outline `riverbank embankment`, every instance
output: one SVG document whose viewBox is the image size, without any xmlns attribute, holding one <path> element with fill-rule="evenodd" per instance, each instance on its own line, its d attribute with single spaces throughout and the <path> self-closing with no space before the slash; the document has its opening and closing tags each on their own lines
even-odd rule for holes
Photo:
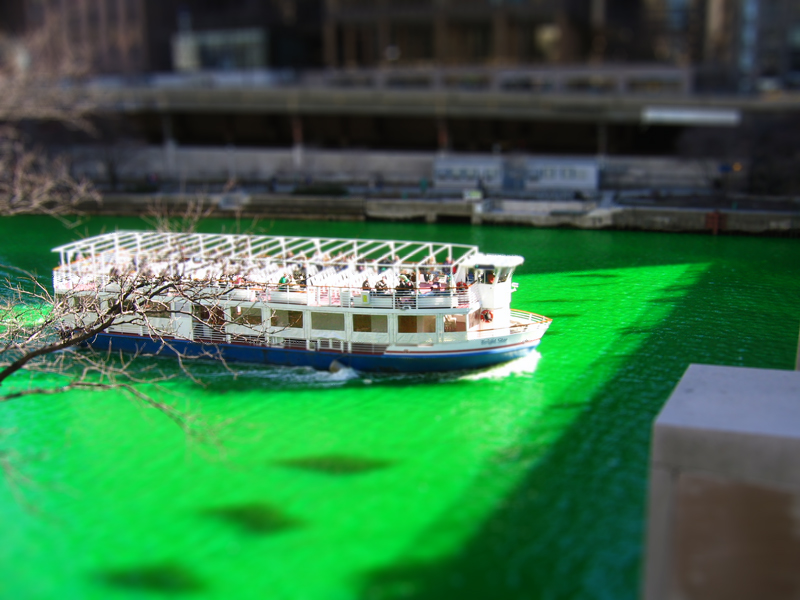
<svg viewBox="0 0 800 600">
<path fill-rule="evenodd" d="M 605 194 L 598 200 L 529 200 L 494 198 L 469 201 L 456 198 L 379 198 L 363 196 L 313 196 L 261 193 L 195 194 L 164 194 L 106 193 L 100 206 L 89 207 L 86 212 L 107 215 L 178 215 L 192 208 L 210 217 L 231 217 L 269 219 L 360 220 L 421 221 L 430 223 L 456 221 L 490 225 L 495 224 L 537 227 L 560 227 L 584 229 L 619 229 L 679 232 L 699 232 L 768 235 L 800 235 L 800 205 L 793 202 L 728 202 L 724 204 L 708 199 L 695 203 L 620 203 L 610 194 Z"/>
</svg>

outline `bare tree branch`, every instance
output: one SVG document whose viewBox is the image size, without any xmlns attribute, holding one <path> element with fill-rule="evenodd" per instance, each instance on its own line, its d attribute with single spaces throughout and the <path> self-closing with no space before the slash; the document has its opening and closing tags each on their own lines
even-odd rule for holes
<svg viewBox="0 0 800 600">
<path fill-rule="evenodd" d="M 70 129 L 91 133 L 95 131 L 90 117 L 97 107 L 88 88 L 81 82 L 89 72 L 89 62 L 77 56 L 57 42 L 60 19 L 46 11 L 45 19 L 40 28 L 24 38 L 15 39 L 0 36 L 0 215 L 49 214 L 68 224 L 67 215 L 78 213 L 80 206 L 101 201 L 90 181 L 75 179 L 70 173 L 68 160 L 64 157 L 55 156 L 30 140 L 24 132 L 27 124 L 56 122 Z"/>
<path fill-rule="evenodd" d="M 199 385 L 203 382 L 191 371 L 189 358 L 214 358 L 227 368 L 213 342 L 209 340 L 189 357 L 173 343 L 176 317 L 187 317 L 207 331 L 210 338 L 228 335 L 234 341 L 258 338 L 262 334 L 259 329 L 235 318 L 222 308 L 221 301 L 237 288 L 222 282 L 212 283 L 177 274 L 154 274 L 144 265 L 135 268 L 131 264 L 127 270 L 113 268 L 99 293 L 98 282 L 77 283 L 70 290 L 53 295 L 37 276 L 13 267 L 0 267 L 7 273 L 0 294 L 0 403 L 34 395 L 54 395 L 78 389 L 97 390 L 117 389 L 146 406 L 160 411 L 194 439 L 212 440 L 214 436 L 198 418 L 146 391 L 173 379 L 179 373 Z M 134 327 L 177 358 L 177 367 L 164 371 L 155 366 L 137 362 L 138 353 L 125 355 L 81 347 L 95 336 L 112 328 Z M 15 376 L 23 372 L 53 376 L 55 383 L 30 386 L 27 378 L 23 384 Z"/>
</svg>

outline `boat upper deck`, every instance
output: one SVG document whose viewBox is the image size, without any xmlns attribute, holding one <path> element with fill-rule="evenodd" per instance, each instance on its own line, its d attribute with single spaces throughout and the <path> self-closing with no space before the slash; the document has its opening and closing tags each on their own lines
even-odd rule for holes
<svg viewBox="0 0 800 600">
<path fill-rule="evenodd" d="M 119 267 L 131 262 L 135 265 L 184 262 L 205 263 L 209 266 L 223 263 L 231 267 L 258 266 L 262 268 L 279 270 L 290 264 L 311 263 L 321 268 L 369 266 L 419 268 L 434 264 L 446 264 L 457 265 L 468 262 L 471 257 L 478 255 L 478 247 L 470 245 L 411 241 L 245 235 L 130 231 L 118 231 L 77 241 L 52 249 L 61 255 L 61 269 L 69 271 L 79 261 L 83 272 L 87 267 L 86 259 L 99 270 L 111 265 Z"/>
<path fill-rule="evenodd" d="M 164 277 L 203 282 L 212 287 L 229 287 L 239 293 L 235 298 L 295 304 L 341 306 L 352 306 L 360 291 L 372 290 L 373 300 L 363 302 L 371 307 L 437 308 L 469 306 L 478 299 L 471 288 L 474 269 L 498 269 L 498 273 L 508 273 L 524 259 L 517 256 L 483 254 L 473 245 L 412 241 L 187 233 L 119 231 L 77 241 L 52 250 L 60 254 L 61 264 L 54 272 L 55 289 L 100 289 L 121 275 L 134 273 L 155 279 Z"/>
</svg>

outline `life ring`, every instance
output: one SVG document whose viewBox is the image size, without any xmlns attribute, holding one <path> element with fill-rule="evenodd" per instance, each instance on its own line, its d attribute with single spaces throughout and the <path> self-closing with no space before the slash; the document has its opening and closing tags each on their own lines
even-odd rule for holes
<svg viewBox="0 0 800 600">
<path fill-rule="evenodd" d="M 486 309 L 480 313 L 480 317 L 483 322 L 487 323 L 491 323 L 493 320 L 493 314 L 490 310 Z"/>
</svg>

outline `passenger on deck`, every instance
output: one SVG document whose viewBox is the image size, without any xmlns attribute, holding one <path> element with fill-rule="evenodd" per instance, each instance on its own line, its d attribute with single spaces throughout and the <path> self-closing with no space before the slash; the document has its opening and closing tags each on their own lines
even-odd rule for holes
<svg viewBox="0 0 800 600">
<path fill-rule="evenodd" d="M 380 280 L 376 282 L 375 287 L 376 291 L 383 293 L 385 293 L 388 289 L 388 285 L 386 281 L 386 276 L 384 275 Z"/>
<path fill-rule="evenodd" d="M 369 291 L 372 289 L 368 279 L 365 279 L 362 285 L 362 290 Z"/>
<path fill-rule="evenodd" d="M 400 283 L 396 289 L 406 292 L 414 291 L 415 287 L 413 281 L 409 279 L 406 275 L 400 275 Z"/>
<path fill-rule="evenodd" d="M 396 287 L 396 306 L 407 305 L 411 302 L 413 302 L 413 298 L 406 298 L 413 294 L 414 286 L 407 276 L 401 274 L 399 278 L 400 279 L 399 283 Z"/>
<path fill-rule="evenodd" d="M 306 288 L 306 281 L 307 277 L 305 268 L 299 266 L 294 270 L 293 275 L 294 281 L 301 287 Z"/>
</svg>

